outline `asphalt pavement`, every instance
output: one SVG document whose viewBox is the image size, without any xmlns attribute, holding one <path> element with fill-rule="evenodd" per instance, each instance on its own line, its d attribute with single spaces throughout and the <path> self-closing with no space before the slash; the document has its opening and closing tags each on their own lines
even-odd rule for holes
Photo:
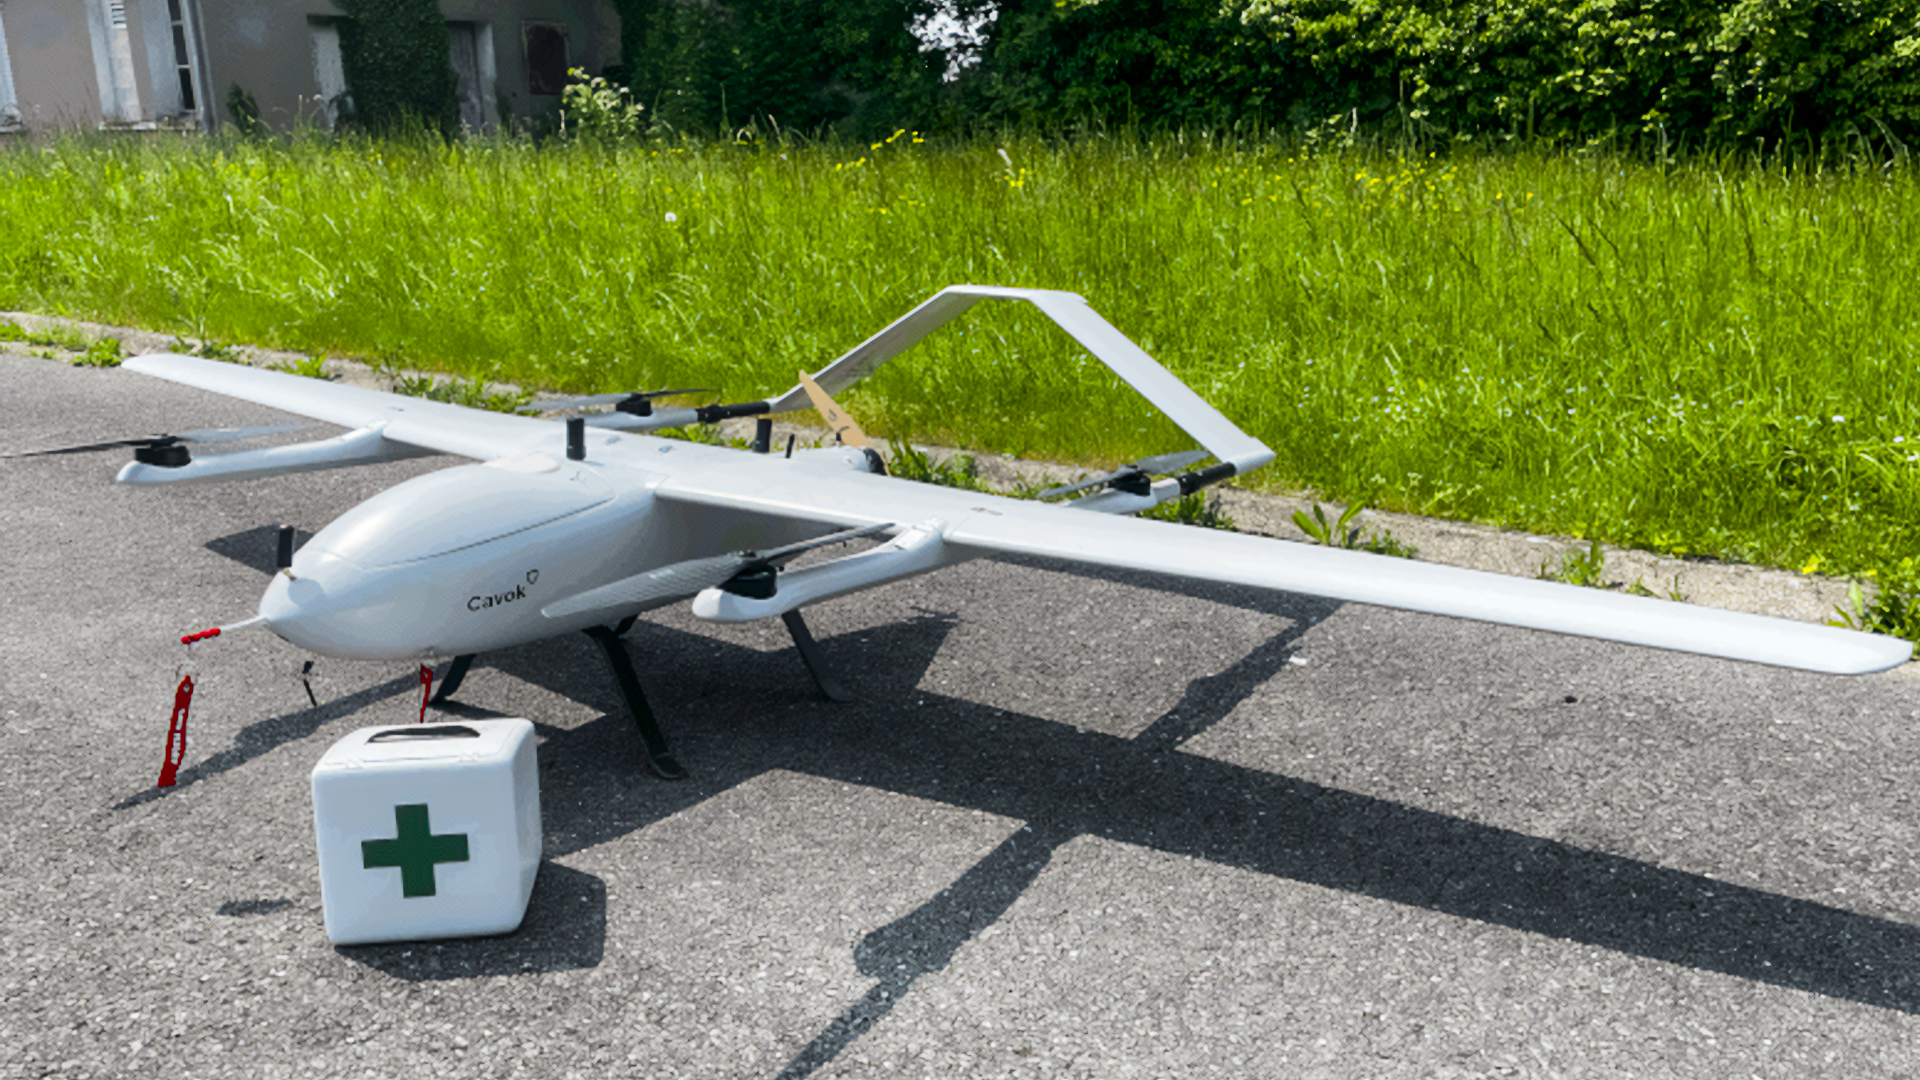
<svg viewBox="0 0 1920 1080">
<path fill-rule="evenodd" d="M 654 779 L 595 646 L 580 634 L 480 657 L 445 716 L 527 716 L 538 728 L 546 858 L 524 926 L 505 938 L 335 949 L 324 936 L 307 775 L 326 747 L 356 727 L 412 721 L 420 690 L 410 667 L 320 660 L 303 688 L 304 653 L 256 628 L 186 650 L 180 634 L 252 615 L 282 523 L 311 534 L 361 499 L 452 458 L 174 490 L 113 486 L 123 452 L 0 460 L 0 1076 L 946 1077 L 1902 1077 L 1920 1074 L 1919 679 L 1907 668 L 1864 678 L 1814 675 L 1304 597 L 1008 558 L 976 562 L 811 608 L 812 629 L 857 701 L 824 701 L 778 623 L 717 627 L 672 607 L 645 617 L 627 642 L 689 780 Z M 125 372 L 0 356 L 0 453 L 188 428 L 279 422 L 284 414 Z M 155 789 L 175 682 L 186 669 L 199 680 L 179 787 Z"/>
</svg>

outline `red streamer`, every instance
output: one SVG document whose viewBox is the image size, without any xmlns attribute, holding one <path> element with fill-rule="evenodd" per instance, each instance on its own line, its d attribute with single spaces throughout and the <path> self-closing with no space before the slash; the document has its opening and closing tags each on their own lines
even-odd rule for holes
<svg viewBox="0 0 1920 1080">
<path fill-rule="evenodd" d="M 194 685 L 191 675 L 184 675 L 177 687 L 170 723 L 163 766 L 156 786 L 163 788 L 175 786 L 177 770 L 185 755 L 188 714 Z"/>
<path fill-rule="evenodd" d="M 419 678 L 423 689 L 418 722 L 425 723 L 427 710 L 431 694 L 431 689 L 434 677 L 433 668 L 423 664 L 419 667 Z"/>
</svg>

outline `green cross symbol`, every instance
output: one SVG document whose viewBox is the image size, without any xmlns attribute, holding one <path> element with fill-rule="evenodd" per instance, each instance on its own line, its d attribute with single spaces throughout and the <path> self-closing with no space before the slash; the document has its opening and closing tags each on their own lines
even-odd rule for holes
<svg viewBox="0 0 1920 1080">
<path fill-rule="evenodd" d="M 366 869 L 397 867 L 401 870 L 402 892 L 405 899 L 436 895 L 434 867 L 436 863 L 469 861 L 467 834 L 431 835 L 427 804 L 394 806 L 397 834 L 396 839 L 362 841 L 363 862 Z"/>
</svg>

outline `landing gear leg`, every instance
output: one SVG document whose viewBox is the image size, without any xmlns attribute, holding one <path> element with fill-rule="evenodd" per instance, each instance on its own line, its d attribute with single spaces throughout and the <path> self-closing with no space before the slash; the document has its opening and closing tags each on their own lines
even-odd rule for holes
<svg viewBox="0 0 1920 1080">
<path fill-rule="evenodd" d="M 686 778 L 687 774 L 670 753 L 664 736 L 647 701 L 625 646 L 613 629 L 605 627 L 591 627 L 584 631 L 603 651 L 643 742 L 650 767 L 661 778 L 670 780 Z"/>
<path fill-rule="evenodd" d="M 455 657 L 442 681 L 441 687 L 432 699 L 432 703 L 437 704 L 448 700 L 461 684 L 475 658 L 475 654 L 463 654 Z"/>
<path fill-rule="evenodd" d="M 782 618 L 808 671 L 823 694 L 835 702 L 846 703 L 854 700 L 854 696 L 840 683 L 830 673 L 823 655 L 799 611 L 793 610 L 783 613 Z"/>
</svg>

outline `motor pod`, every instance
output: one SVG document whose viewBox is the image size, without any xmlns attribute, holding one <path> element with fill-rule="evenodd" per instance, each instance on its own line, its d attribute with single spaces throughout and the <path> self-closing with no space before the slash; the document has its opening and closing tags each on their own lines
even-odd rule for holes
<svg viewBox="0 0 1920 1080">
<path fill-rule="evenodd" d="M 769 564 L 761 563 L 747 568 L 717 587 L 727 592 L 750 599 L 764 600 L 772 598 L 777 592 L 777 569 Z"/>
<path fill-rule="evenodd" d="M 138 463 L 164 468 L 180 468 L 190 464 L 191 456 L 187 446 L 176 444 L 154 446 L 143 446 L 134 448 L 134 460 Z"/>
</svg>

